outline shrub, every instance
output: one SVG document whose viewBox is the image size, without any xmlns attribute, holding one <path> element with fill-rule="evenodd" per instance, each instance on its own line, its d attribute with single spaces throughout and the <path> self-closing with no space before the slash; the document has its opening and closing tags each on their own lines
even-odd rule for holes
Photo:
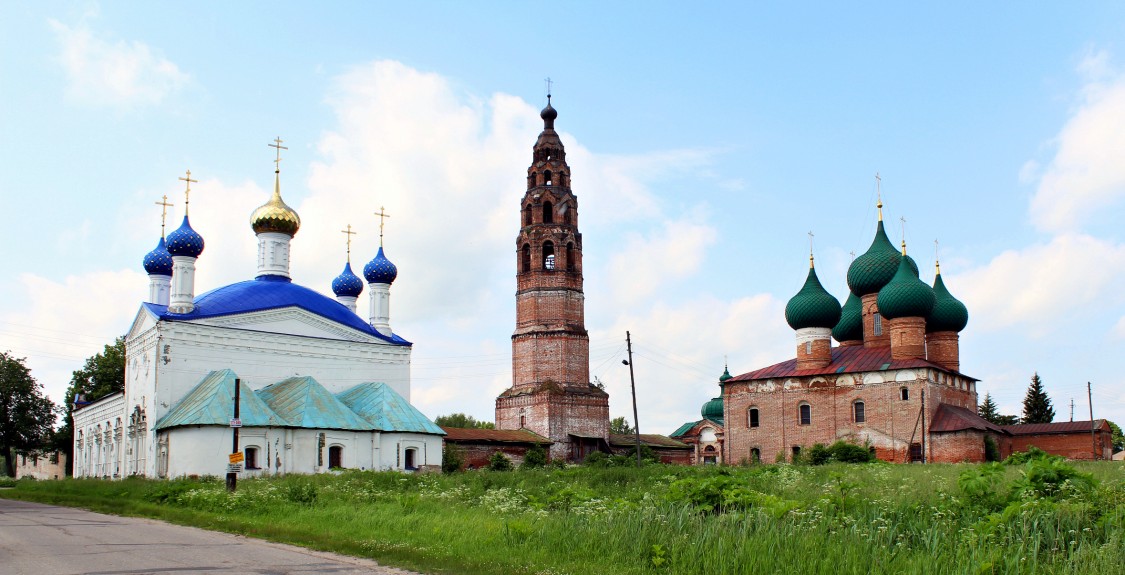
<svg viewBox="0 0 1125 575">
<path fill-rule="evenodd" d="M 991 436 L 986 435 L 984 441 L 985 459 L 989 462 L 997 462 L 1001 460 L 999 448 L 994 438 Z"/>
<path fill-rule="evenodd" d="M 841 440 L 834 443 L 828 448 L 834 460 L 844 463 L 867 463 L 875 460 L 875 455 L 868 447 L 846 442 Z"/>
<path fill-rule="evenodd" d="M 284 492 L 287 500 L 291 502 L 303 505 L 311 505 L 317 502 L 318 496 L 318 489 L 316 485 L 306 480 L 290 480 Z"/>
<path fill-rule="evenodd" d="M 1052 497 L 1060 494 L 1069 487 L 1076 490 L 1087 490 L 1096 486 L 1092 475 L 1080 472 L 1059 457 L 1033 458 L 1028 463 L 1021 479 L 1017 484 L 1017 488 L 1026 493 L 1030 493 L 1042 497 Z"/>
<path fill-rule="evenodd" d="M 964 469 L 959 475 L 957 481 L 958 487 L 971 503 L 988 509 L 999 508 L 1004 501 L 999 492 L 999 487 L 1003 477 L 1001 466 L 997 463 L 989 463 Z"/>
<path fill-rule="evenodd" d="M 541 445 L 535 445 L 526 452 L 524 459 L 521 465 L 521 469 L 531 469 L 543 467 L 548 463 L 546 450 Z"/>
<path fill-rule="evenodd" d="M 464 457 L 462 451 L 459 446 L 450 443 L 446 443 L 443 448 L 442 461 L 442 471 L 445 473 L 454 473 L 462 470 L 464 463 Z"/>
<path fill-rule="evenodd" d="M 806 462 L 811 465 L 822 465 L 828 463 L 833 459 L 833 455 L 825 445 L 820 443 L 816 443 L 807 452 L 803 454 Z"/>
<path fill-rule="evenodd" d="M 585 465 L 595 467 L 607 467 L 611 465 L 610 457 L 606 453 L 599 451 L 594 451 L 586 456 L 582 463 Z"/>
<path fill-rule="evenodd" d="M 1013 453 L 1002 462 L 1006 465 L 1023 465 L 1033 460 L 1052 459 L 1063 459 L 1060 457 L 1052 455 L 1034 446 L 1030 446 L 1026 452 L 1017 452 Z"/>
<path fill-rule="evenodd" d="M 495 451 L 489 459 L 488 469 L 492 471 L 512 471 L 512 464 L 510 459 L 500 451 Z"/>
</svg>

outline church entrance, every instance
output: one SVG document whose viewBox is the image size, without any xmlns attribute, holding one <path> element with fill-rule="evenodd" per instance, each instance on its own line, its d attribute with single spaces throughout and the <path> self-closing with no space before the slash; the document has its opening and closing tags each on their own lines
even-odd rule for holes
<svg viewBox="0 0 1125 575">
<path fill-rule="evenodd" d="M 342 446 L 331 446 L 329 449 L 329 468 L 331 469 L 343 467 L 343 450 Z"/>
<path fill-rule="evenodd" d="M 407 470 L 415 470 L 416 468 L 415 461 L 416 449 L 410 448 L 405 450 L 404 463 L 404 468 Z"/>
</svg>

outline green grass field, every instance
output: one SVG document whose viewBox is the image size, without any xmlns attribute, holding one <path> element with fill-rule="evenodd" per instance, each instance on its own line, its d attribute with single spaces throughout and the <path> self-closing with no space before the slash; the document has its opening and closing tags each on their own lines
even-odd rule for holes
<svg viewBox="0 0 1125 575">
<path fill-rule="evenodd" d="M 1125 465 L 1110 462 L 1069 464 L 1046 460 L 1019 465 L 772 465 L 741 468 L 693 468 L 665 466 L 551 469 L 430 475 L 361 472 L 242 481 L 236 494 L 227 494 L 220 479 L 163 481 L 129 480 L 21 481 L 0 496 L 82 507 L 110 513 L 144 516 L 371 558 L 382 563 L 431 573 L 492 574 L 666 573 L 671 574 L 810 573 L 1090 573 L 1125 573 Z"/>
</svg>

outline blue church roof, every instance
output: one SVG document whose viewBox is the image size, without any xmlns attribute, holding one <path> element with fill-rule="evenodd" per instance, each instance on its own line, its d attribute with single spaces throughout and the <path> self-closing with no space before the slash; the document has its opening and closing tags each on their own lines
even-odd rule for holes
<svg viewBox="0 0 1125 575">
<path fill-rule="evenodd" d="M 390 386 L 384 383 L 369 382 L 360 384 L 336 395 L 339 399 L 353 411 L 361 416 L 381 431 L 390 432 L 413 432 L 445 435 L 444 431 L 393 390 Z"/>
<path fill-rule="evenodd" d="M 372 425 L 359 416 L 310 376 L 289 378 L 256 391 L 258 396 L 277 413 L 289 421 L 292 426 L 317 429 L 370 430 Z"/>
<path fill-rule="evenodd" d="M 201 380 L 199 384 L 154 425 L 157 430 L 180 426 L 201 425 L 215 425 L 228 426 L 234 413 L 233 386 L 237 376 L 230 368 L 211 372 Z M 240 418 L 246 427 L 280 427 L 289 426 L 288 422 L 268 407 L 244 382 L 240 382 Z"/>
<path fill-rule="evenodd" d="M 397 335 L 386 336 L 377 331 L 342 304 L 308 288 L 292 283 L 289 279 L 279 276 L 267 275 L 221 287 L 198 296 L 193 311 L 186 314 L 170 314 L 166 307 L 150 303 L 143 304 L 154 314 L 163 320 L 188 320 L 239 314 L 289 307 L 296 307 L 393 344 L 409 346 L 413 344 Z"/>
</svg>

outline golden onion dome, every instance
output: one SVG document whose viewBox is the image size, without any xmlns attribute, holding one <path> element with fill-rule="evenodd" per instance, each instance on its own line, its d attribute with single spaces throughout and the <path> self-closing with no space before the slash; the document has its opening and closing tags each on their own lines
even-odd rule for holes
<svg viewBox="0 0 1125 575">
<path fill-rule="evenodd" d="M 282 200 L 280 193 L 279 177 L 275 175 L 275 186 L 273 194 L 269 201 L 256 209 L 252 214 L 250 220 L 252 228 L 256 234 L 272 232 L 286 234 L 292 237 L 296 234 L 300 227 L 300 216 Z"/>
</svg>

